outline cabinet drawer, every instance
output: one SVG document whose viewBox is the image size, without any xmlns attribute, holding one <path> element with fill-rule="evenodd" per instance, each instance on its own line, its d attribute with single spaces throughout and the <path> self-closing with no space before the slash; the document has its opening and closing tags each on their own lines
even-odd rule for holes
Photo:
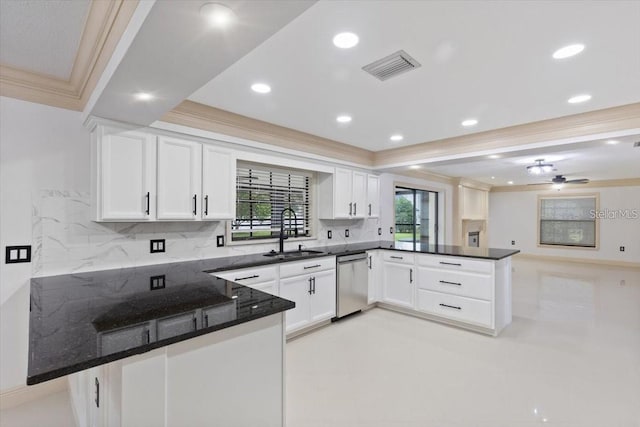
<svg viewBox="0 0 640 427">
<path fill-rule="evenodd" d="M 487 261 L 474 259 L 463 257 L 451 257 L 428 255 L 419 255 L 417 260 L 419 266 L 434 267 L 456 271 L 470 271 L 491 274 L 493 271 L 493 261 Z"/>
<path fill-rule="evenodd" d="M 336 268 L 336 264 L 335 257 L 323 257 L 321 258 L 315 258 L 302 261 L 290 262 L 280 264 L 280 277 L 283 278 L 301 275 Z"/>
<path fill-rule="evenodd" d="M 493 298 L 493 283 L 491 275 L 484 275 L 440 269 L 424 268 L 422 267 L 418 269 L 418 285 L 420 289 L 424 289 L 474 298 L 478 298 L 491 301 Z"/>
<path fill-rule="evenodd" d="M 437 292 L 420 289 L 418 291 L 418 309 L 431 314 L 455 320 L 473 323 L 481 326 L 491 328 L 493 327 L 492 308 L 491 302 Z"/>
<path fill-rule="evenodd" d="M 383 259 L 384 261 L 400 263 L 405 264 L 414 264 L 415 259 L 413 254 L 408 253 L 400 251 L 383 251 Z"/>
<path fill-rule="evenodd" d="M 277 276 L 277 267 L 273 266 L 257 268 L 250 268 L 214 273 L 212 275 L 244 285 L 249 286 L 259 283 L 276 280 Z"/>
</svg>

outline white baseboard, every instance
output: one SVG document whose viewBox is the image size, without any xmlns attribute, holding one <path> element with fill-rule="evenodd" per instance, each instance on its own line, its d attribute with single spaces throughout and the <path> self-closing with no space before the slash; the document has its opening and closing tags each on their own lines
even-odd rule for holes
<svg viewBox="0 0 640 427">
<path fill-rule="evenodd" d="M 624 261 L 609 260 L 585 258 L 561 257 L 547 255 L 543 255 L 524 253 L 519 253 L 513 256 L 516 258 L 520 258 L 545 261 L 581 263 L 612 266 L 637 269 L 640 268 L 640 263 Z"/>
<path fill-rule="evenodd" d="M 66 376 L 31 386 L 23 385 L 8 389 L 4 391 L 0 392 L 0 410 L 8 409 L 58 392 L 63 391 L 68 389 L 68 384 Z"/>
</svg>

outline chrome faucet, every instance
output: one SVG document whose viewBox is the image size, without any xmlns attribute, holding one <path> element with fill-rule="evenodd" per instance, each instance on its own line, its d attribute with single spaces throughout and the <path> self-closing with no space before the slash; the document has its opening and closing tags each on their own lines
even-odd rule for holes
<svg viewBox="0 0 640 427">
<path fill-rule="evenodd" d="M 280 254 L 284 253 L 284 240 L 288 239 L 288 236 L 285 236 L 284 231 L 284 213 L 289 210 L 293 214 L 295 227 L 294 231 L 295 233 L 295 237 L 298 237 L 297 221 L 297 217 L 295 212 L 292 208 L 288 207 L 282 210 L 280 214 L 281 216 L 281 222 L 279 238 L 279 252 Z M 289 232 L 291 228 L 291 216 L 289 216 Z"/>
</svg>

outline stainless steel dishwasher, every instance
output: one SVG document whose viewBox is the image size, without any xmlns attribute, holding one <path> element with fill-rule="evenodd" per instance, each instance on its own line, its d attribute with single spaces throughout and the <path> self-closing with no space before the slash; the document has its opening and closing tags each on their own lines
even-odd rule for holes
<svg viewBox="0 0 640 427">
<path fill-rule="evenodd" d="M 359 311 L 367 306 L 368 298 L 368 280 L 367 257 L 366 253 L 358 253 L 356 254 L 340 256 L 336 257 L 337 267 L 337 319 Z"/>
</svg>

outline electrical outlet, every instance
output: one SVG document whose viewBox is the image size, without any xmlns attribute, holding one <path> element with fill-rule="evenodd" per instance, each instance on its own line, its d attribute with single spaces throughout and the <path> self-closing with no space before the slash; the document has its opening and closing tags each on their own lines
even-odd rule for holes
<svg viewBox="0 0 640 427">
<path fill-rule="evenodd" d="M 379 227 L 378 230 L 378 235 L 381 236 L 382 234 L 382 228 Z"/>
<path fill-rule="evenodd" d="M 217 247 L 223 247 L 225 245 L 224 236 L 225 235 L 220 235 L 216 236 L 217 243 Z"/>
<path fill-rule="evenodd" d="M 515 240 L 512 240 L 511 243 L 511 245 L 515 245 Z"/>
<path fill-rule="evenodd" d="M 150 240 L 150 253 L 158 253 L 165 252 L 165 239 L 154 239 Z"/>
<path fill-rule="evenodd" d="M 620 246 L 619 249 L 620 252 L 624 252 L 625 250 L 625 246 Z"/>
<path fill-rule="evenodd" d="M 327 237 L 328 239 L 332 239 L 332 232 L 333 231 L 329 230 L 327 232 Z"/>
<path fill-rule="evenodd" d="M 348 238 L 349 236 L 349 229 L 345 229 L 345 238 Z"/>
<path fill-rule="evenodd" d="M 31 261 L 31 245 L 23 245 L 21 246 L 6 246 L 5 259 L 5 263 L 27 263 Z"/>
<path fill-rule="evenodd" d="M 160 275 L 158 276 L 151 276 L 150 279 L 150 289 L 151 291 L 165 288 L 165 275 Z"/>
<path fill-rule="evenodd" d="M 390 227 L 390 234 L 393 234 L 394 232 L 393 227 Z"/>
<path fill-rule="evenodd" d="M 620 280 L 620 286 L 624 286 L 626 285 L 626 281 L 624 280 Z"/>
</svg>

